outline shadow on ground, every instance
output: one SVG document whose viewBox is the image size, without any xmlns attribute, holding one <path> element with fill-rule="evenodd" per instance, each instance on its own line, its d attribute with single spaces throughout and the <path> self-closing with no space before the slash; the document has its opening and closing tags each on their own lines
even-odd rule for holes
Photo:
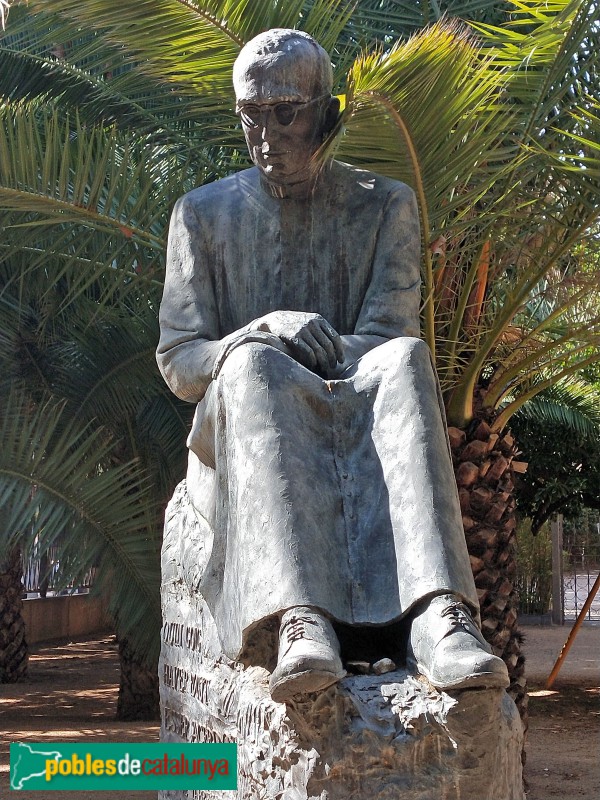
<svg viewBox="0 0 600 800">
<path fill-rule="evenodd" d="M 27 680 L 20 684 L 0 685 L 0 729 L 3 734 L 0 744 L 0 799 L 9 797 L 9 746 L 12 741 L 67 742 L 87 741 L 106 742 L 157 742 L 159 732 L 158 724 L 143 722 L 117 722 L 115 718 L 119 678 L 117 646 L 113 636 L 106 636 L 82 641 L 53 643 L 33 647 Z M 70 792 L 49 791 L 46 798 L 42 791 L 10 793 L 17 800 L 122 800 L 116 792 Z M 156 792 L 131 792 L 135 800 L 156 800 Z"/>
</svg>

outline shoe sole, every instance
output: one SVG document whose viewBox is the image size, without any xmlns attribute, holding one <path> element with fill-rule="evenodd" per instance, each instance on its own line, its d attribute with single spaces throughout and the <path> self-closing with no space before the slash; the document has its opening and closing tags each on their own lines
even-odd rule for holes
<svg viewBox="0 0 600 800">
<path fill-rule="evenodd" d="M 422 675 L 437 689 L 441 691 L 473 688 L 490 689 L 507 689 L 511 683 L 508 675 L 504 675 L 497 672 L 484 672 L 474 673 L 451 682 L 440 682 L 435 680 L 429 672 L 424 668 L 419 666 L 415 660 L 407 659 L 407 667 Z"/>
<path fill-rule="evenodd" d="M 270 690 L 273 700 L 277 702 L 286 702 L 291 700 L 294 696 L 310 694 L 323 691 L 338 682 L 348 674 L 344 670 L 340 673 L 332 673 L 327 671 L 311 670 L 304 671 L 284 676 L 281 678 L 270 683 Z"/>
</svg>

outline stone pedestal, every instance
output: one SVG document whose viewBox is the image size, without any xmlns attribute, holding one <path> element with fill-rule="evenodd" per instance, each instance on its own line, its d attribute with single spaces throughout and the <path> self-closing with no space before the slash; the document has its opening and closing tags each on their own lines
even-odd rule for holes
<svg viewBox="0 0 600 800">
<path fill-rule="evenodd" d="M 160 792 L 160 800 L 398 800 L 523 800 L 521 757 L 523 731 L 515 705 L 505 692 L 476 690 L 451 693 L 440 692 L 418 677 L 400 669 L 383 675 L 353 675 L 326 691 L 287 706 L 273 702 L 268 691 L 268 670 L 231 661 L 220 652 L 219 640 L 209 609 L 194 589 L 205 562 L 210 533 L 194 515 L 182 483 L 168 508 L 163 553 L 163 640 L 159 670 L 162 718 L 161 739 L 168 742 L 238 742 L 238 792 Z"/>
</svg>

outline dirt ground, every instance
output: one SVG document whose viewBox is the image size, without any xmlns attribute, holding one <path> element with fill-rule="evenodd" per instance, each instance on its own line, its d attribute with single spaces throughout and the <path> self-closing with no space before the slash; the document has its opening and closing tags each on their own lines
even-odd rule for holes
<svg viewBox="0 0 600 800">
<path fill-rule="evenodd" d="M 114 792 L 92 791 L 87 792 L 33 791 L 9 792 L 9 744 L 16 741 L 42 741 L 153 742 L 158 741 L 159 729 L 157 724 L 141 722 L 116 722 L 115 718 L 119 676 L 117 649 L 113 636 L 70 643 L 36 645 L 32 647 L 27 682 L 0 686 L 0 800 L 126 800 Z M 137 800 L 156 800 L 157 792 L 139 791 L 129 793 Z"/>
<path fill-rule="evenodd" d="M 600 625 L 586 623 L 579 631 L 558 675 L 550 691 L 544 689 L 546 681 L 570 631 L 570 626 L 523 626 L 529 693 L 529 728 L 527 736 L 525 776 L 528 800 L 597 800 L 600 796 Z"/>
<path fill-rule="evenodd" d="M 108 636 L 80 642 L 47 644 L 36 648 L 30 663 L 30 675 L 26 683 L 0 687 L 0 800 L 106 800 L 115 800 L 115 792 L 47 792 L 23 792 L 9 794 L 9 745 L 11 741 L 82 741 L 147 742 L 158 741 L 158 726 L 148 723 L 123 723 L 114 721 L 118 682 L 118 661 L 113 637 Z M 528 800 L 598 800 L 600 792 L 600 625 L 586 625 L 580 631 L 551 692 L 544 690 L 545 682 L 569 632 L 569 627 L 527 626 L 523 628 L 530 686 L 530 721 L 527 742 L 527 760 L 525 772 Z M 156 792 L 131 792 L 136 799 L 156 800 Z"/>
</svg>

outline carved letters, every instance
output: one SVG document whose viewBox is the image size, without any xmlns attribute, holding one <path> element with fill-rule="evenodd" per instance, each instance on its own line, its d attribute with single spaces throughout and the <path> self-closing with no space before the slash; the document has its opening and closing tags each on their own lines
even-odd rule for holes
<svg viewBox="0 0 600 800">
<path fill-rule="evenodd" d="M 164 709 L 164 728 L 191 743 L 212 743 L 233 742 L 236 740 L 226 734 L 219 734 L 215 731 L 209 729 L 194 719 L 191 718 L 165 704 Z"/>
<path fill-rule="evenodd" d="M 163 629 L 163 641 L 165 645 L 193 650 L 198 652 L 202 652 L 202 632 L 200 628 L 177 622 L 165 622 Z"/>
<path fill-rule="evenodd" d="M 181 693 L 188 694 L 207 704 L 209 697 L 209 681 L 204 677 L 195 673 L 191 673 L 180 667 L 163 663 L 163 684 Z"/>
</svg>

